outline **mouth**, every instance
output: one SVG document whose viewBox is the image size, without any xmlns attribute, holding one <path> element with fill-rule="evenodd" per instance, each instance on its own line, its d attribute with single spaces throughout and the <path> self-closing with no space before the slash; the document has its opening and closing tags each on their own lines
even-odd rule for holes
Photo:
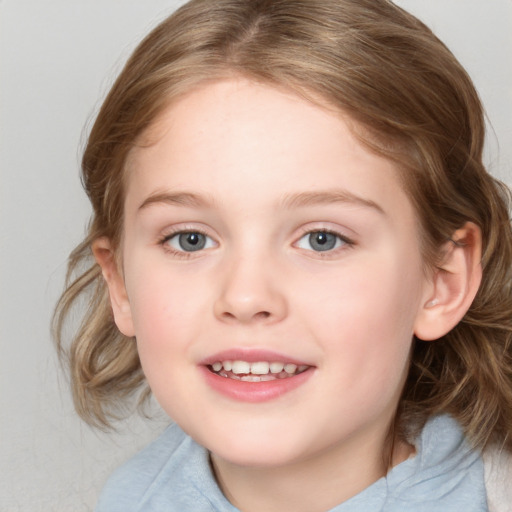
<svg viewBox="0 0 512 512">
<path fill-rule="evenodd" d="M 294 377 L 308 370 L 311 367 L 307 365 L 298 365 L 290 362 L 286 363 L 276 361 L 272 362 L 268 361 L 260 361 L 252 362 L 240 360 L 227 360 L 223 361 L 216 361 L 207 367 L 209 371 L 221 377 L 244 382 L 266 382 Z"/>
<path fill-rule="evenodd" d="M 215 393 L 219 393 L 228 399 L 243 402 L 255 403 L 275 400 L 301 387 L 315 375 L 316 367 L 299 360 L 294 360 L 290 357 L 285 355 L 266 350 L 249 350 L 233 349 L 212 356 L 202 361 L 198 367 L 203 375 L 207 384 Z"/>
</svg>

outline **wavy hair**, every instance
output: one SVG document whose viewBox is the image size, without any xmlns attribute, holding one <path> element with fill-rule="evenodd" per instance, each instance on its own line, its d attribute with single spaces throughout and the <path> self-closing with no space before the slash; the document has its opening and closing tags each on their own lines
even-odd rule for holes
<svg viewBox="0 0 512 512">
<path fill-rule="evenodd" d="M 94 209 L 86 238 L 70 255 L 67 285 L 53 316 L 56 346 L 69 363 L 74 400 L 78 413 L 90 423 L 106 427 L 120 412 L 120 406 L 138 394 L 141 402 L 150 395 L 140 365 L 134 339 L 123 337 L 114 324 L 105 283 L 91 253 L 91 242 L 106 235 L 116 247 L 122 233 L 125 169 L 129 154 L 162 111 L 179 96 L 206 81 L 234 75 L 289 89 L 315 102 L 319 99 L 352 118 L 356 135 L 374 151 L 396 162 L 404 185 L 417 213 L 422 231 L 422 248 L 426 263 L 435 268 L 442 244 L 469 220 L 481 228 L 483 239 L 483 279 L 477 296 L 461 323 L 437 342 L 414 341 L 410 371 L 400 400 L 395 427 L 398 435 L 403 435 L 411 425 L 421 426 L 432 414 L 452 413 L 476 447 L 496 441 L 512 450 L 512 241 L 509 189 L 488 174 L 481 160 L 485 133 L 483 109 L 470 78 L 448 49 L 424 24 L 388 0 L 192 0 L 155 28 L 135 50 L 105 100 L 89 136 L 82 163 L 82 181 Z M 65 340 L 68 320 L 78 310 L 81 321 L 68 344 Z"/>
</svg>

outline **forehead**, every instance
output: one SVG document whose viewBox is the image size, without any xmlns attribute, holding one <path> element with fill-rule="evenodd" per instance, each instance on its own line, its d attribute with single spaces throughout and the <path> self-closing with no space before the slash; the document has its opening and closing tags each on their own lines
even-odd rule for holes
<svg viewBox="0 0 512 512">
<path fill-rule="evenodd" d="M 144 197 L 167 189 L 188 190 L 191 186 L 198 192 L 212 195 L 246 197 L 248 202 L 256 198 L 256 192 L 269 198 L 282 192 L 298 192 L 347 186 L 353 194 L 390 200 L 395 203 L 399 192 L 405 198 L 393 163 L 368 150 L 353 134 L 351 120 L 331 108 L 314 103 L 288 91 L 242 79 L 229 79 L 206 84 L 183 96 L 168 107 L 145 135 L 143 143 L 132 152 L 127 170 L 128 202 L 141 201 Z"/>
<path fill-rule="evenodd" d="M 300 95 L 289 88 L 282 86 L 257 82 L 236 75 L 231 77 L 223 77 L 209 81 L 200 81 L 189 91 L 174 98 L 145 132 L 141 136 L 131 156 L 137 158 L 143 150 L 155 145 L 164 138 L 168 138 L 166 144 L 173 140 L 179 148 L 187 149 L 197 143 L 200 135 L 207 132 L 213 135 L 223 134 L 225 144 L 229 143 L 229 135 L 236 132 L 238 145 L 241 133 L 245 134 L 247 140 L 261 139 L 262 132 L 267 132 L 269 125 L 280 131 L 280 143 L 284 143 L 284 136 L 288 134 L 295 139 L 301 135 L 310 138 L 310 125 L 317 131 L 322 127 L 345 132 L 351 120 L 315 94 L 302 90 Z M 196 130 L 200 124 L 203 130 Z M 184 141 L 187 146 L 181 146 Z"/>
</svg>

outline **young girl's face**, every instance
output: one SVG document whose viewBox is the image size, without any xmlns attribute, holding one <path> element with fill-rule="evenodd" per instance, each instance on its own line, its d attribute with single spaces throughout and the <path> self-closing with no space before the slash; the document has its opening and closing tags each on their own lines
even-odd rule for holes
<svg viewBox="0 0 512 512">
<path fill-rule="evenodd" d="M 380 455 L 407 371 L 412 338 L 432 289 L 423 269 L 416 217 L 392 163 L 368 151 L 352 134 L 342 117 L 291 94 L 240 78 L 207 84 L 174 103 L 157 122 L 150 132 L 151 145 L 134 150 L 128 166 L 122 256 L 124 281 L 119 278 L 113 292 L 116 320 L 123 333 L 136 336 L 142 366 L 153 392 L 167 413 L 219 460 L 241 465 L 277 466 L 335 456 L 362 464 L 375 454 Z"/>
</svg>

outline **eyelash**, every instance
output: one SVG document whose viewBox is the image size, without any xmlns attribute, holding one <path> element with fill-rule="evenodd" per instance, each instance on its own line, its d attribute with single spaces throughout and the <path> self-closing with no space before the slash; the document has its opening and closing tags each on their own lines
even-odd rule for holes
<svg viewBox="0 0 512 512">
<path fill-rule="evenodd" d="M 294 246 L 298 246 L 298 243 L 307 236 L 317 233 L 332 235 L 342 242 L 342 246 L 329 249 L 325 251 L 316 251 L 308 249 L 302 249 L 308 252 L 319 255 L 324 258 L 338 254 L 339 251 L 347 250 L 353 248 L 356 244 L 354 240 L 334 230 L 326 228 L 316 228 L 312 229 L 308 228 L 305 228 L 302 233 L 294 244 Z"/>
<path fill-rule="evenodd" d="M 166 252 L 176 257 L 184 259 L 188 259 L 194 257 L 194 252 L 202 252 L 203 248 L 197 251 L 193 251 L 177 250 L 170 246 L 168 242 L 174 238 L 180 235 L 185 234 L 198 234 L 202 235 L 207 238 L 212 239 L 205 231 L 197 228 L 182 228 L 168 233 L 167 233 L 158 240 L 158 244 L 161 245 Z"/>
<path fill-rule="evenodd" d="M 341 250 L 348 250 L 356 245 L 354 241 L 346 236 L 334 230 L 322 228 L 310 229 L 305 228 L 297 239 L 293 246 L 308 252 L 319 255 L 324 258 L 337 254 Z M 177 250 L 170 246 L 168 242 L 179 235 L 186 234 L 199 234 L 211 240 L 213 239 L 203 230 L 196 228 L 183 228 L 178 230 L 168 233 L 163 236 L 158 240 L 158 244 L 162 246 L 165 251 L 176 257 L 186 259 L 194 257 L 195 252 L 201 253 L 204 249 L 202 248 L 196 251 Z M 342 242 L 342 246 L 322 251 L 316 251 L 312 249 L 306 249 L 298 247 L 298 243 L 307 236 L 315 233 L 322 234 L 332 235 L 338 240 Z"/>
</svg>

